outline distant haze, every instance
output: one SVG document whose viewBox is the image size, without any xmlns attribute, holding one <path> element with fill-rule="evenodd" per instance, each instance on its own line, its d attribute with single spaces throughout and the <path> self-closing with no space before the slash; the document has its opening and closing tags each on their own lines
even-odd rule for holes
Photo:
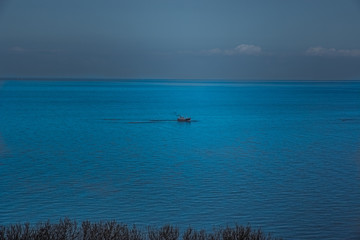
<svg viewBox="0 0 360 240">
<path fill-rule="evenodd" d="M 321 80 L 336 80 L 360 79 L 360 1 L 352 0 L 190 0 L 110 0 L 104 1 L 96 0 L 58 1 L 40 0 L 22 1 L 18 0 L 8 1 L 0 0 L 0 78 L 15 77 L 47 77 L 138 78 L 221 79 L 231 79 L 248 80 L 256 79 Z"/>
</svg>

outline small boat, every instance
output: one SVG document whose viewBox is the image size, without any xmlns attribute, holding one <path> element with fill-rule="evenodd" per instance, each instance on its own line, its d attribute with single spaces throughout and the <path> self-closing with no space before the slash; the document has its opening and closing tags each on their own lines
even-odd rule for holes
<svg viewBox="0 0 360 240">
<path fill-rule="evenodd" d="M 179 116 L 177 120 L 179 122 L 189 122 L 192 120 L 190 119 L 192 118 L 188 117 Z"/>
</svg>

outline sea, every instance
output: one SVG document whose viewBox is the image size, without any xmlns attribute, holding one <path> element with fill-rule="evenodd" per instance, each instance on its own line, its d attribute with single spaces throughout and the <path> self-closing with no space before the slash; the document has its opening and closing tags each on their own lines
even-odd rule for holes
<svg viewBox="0 0 360 240">
<path fill-rule="evenodd" d="M 5 80 L 0 81 L 0 226 L 21 223 L 56 222 L 66 217 L 80 221 L 86 220 L 97 221 L 115 220 L 130 225 L 159 227 L 169 224 L 184 229 L 190 226 L 197 229 L 211 230 L 237 224 L 252 227 L 285 239 L 360 239 L 360 81 L 249 81 L 161 80 L 96 80 L 92 79 L 60 80 Z M 178 115 L 191 117 L 191 122 L 177 122 Z"/>
</svg>

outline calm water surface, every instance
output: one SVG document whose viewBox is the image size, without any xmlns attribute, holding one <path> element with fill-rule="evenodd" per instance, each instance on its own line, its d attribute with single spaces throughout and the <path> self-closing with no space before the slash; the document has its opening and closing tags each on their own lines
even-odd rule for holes
<svg viewBox="0 0 360 240">
<path fill-rule="evenodd" d="M 3 81 L 0 85 L 0 224 L 23 222 L 56 221 L 62 217 L 93 221 L 113 219 L 130 224 L 159 226 L 168 223 L 183 227 L 191 226 L 211 230 L 213 226 L 223 226 L 235 224 L 251 225 L 287 239 L 360 239 L 360 82 L 312 82 L 234 83 L 162 81 L 140 82 L 62 81 Z M 176 114 L 191 116 L 195 120 L 190 123 L 175 122 Z"/>
</svg>

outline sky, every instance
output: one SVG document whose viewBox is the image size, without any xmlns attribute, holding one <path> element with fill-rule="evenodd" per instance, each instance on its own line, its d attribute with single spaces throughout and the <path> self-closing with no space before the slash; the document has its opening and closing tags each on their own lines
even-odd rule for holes
<svg viewBox="0 0 360 240">
<path fill-rule="evenodd" d="M 31 78 L 35 77 L 74 78 L 161 79 L 223 79 L 246 80 L 360 80 L 360 0 L 105 0 L 0 0 L 0 78 Z"/>
</svg>

